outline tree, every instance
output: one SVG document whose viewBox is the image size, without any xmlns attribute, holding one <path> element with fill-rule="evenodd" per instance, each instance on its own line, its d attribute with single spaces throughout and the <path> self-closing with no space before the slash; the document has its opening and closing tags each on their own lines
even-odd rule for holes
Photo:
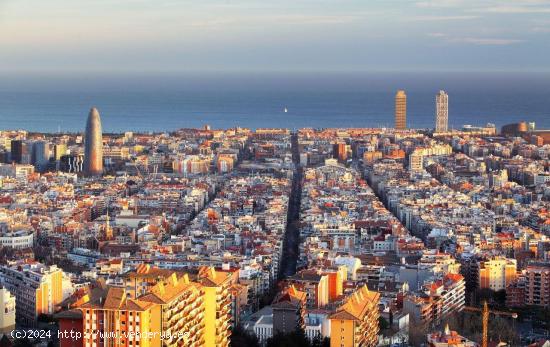
<svg viewBox="0 0 550 347">
<path fill-rule="evenodd" d="M 25 338 L 17 339 L 14 340 L 14 342 L 13 346 L 16 347 L 31 347 L 33 346 L 30 340 L 26 337 Z"/>
<path fill-rule="evenodd" d="M 312 341 L 310 345 L 312 347 L 330 347 L 330 339 L 326 337 L 324 338 L 319 335 L 317 335 Z"/>
<path fill-rule="evenodd" d="M 384 330 L 389 328 L 390 326 L 388 322 L 385 318 L 380 316 L 378 320 L 379 322 L 379 326 L 380 330 Z"/>
<path fill-rule="evenodd" d="M 494 300 L 496 304 L 497 304 L 500 306 L 505 306 L 506 298 L 506 291 L 504 289 L 494 292 L 493 297 Z"/>
<path fill-rule="evenodd" d="M 492 300 L 494 295 L 494 291 L 488 288 L 478 288 L 475 292 L 475 305 L 478 306 L 482 305 L 484 301 L 487 301 L 489 304 Z"/>
<path fill-rule="evenodd" d="M 259 341 L 256 335 L 252 334 L 247 331 L 241 326 L 237 325 L 232 331 L 230 339 L 230 347 L 260 347 Z"/>
<path fill-rule="evenodd" d="M 267 347 L 306 347 L 311 346 L 309 341 L 302 329 L 298 329 L 293 332 L 286 334 L 278 333 L 271 338 L 267 342 Z"/>
</svg>

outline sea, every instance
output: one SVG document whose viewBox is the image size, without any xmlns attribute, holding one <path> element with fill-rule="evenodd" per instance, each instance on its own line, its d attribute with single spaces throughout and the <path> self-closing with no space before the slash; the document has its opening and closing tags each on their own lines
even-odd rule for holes
<svg viewBox="0 0 550 347">
<path fill-rule="evenodd" d="M 492 123 L 499 127 L 505 124 L 523 120 L 535 123 L 538 129 L 550 128 L 550 73 L 470 72 L 302 72 L 277 71 L 265 72 L 119 73 L 115 72 L 90 73 L 77 72 L 8 74 L 0 77 L 0 130 L 21 129 L 36 132 L 83 132 L 89 108 L 95 105 L 100 111 L 104 133 L 115 133 L 128 131 L 143 132 L 161 132 L 184 128 L 195 128 L 209 125 L 213 128 L 245 127 L 249 128 L 280 127 L 295 129 L 306 127 L 322 128 L 335 127 L 393 127 L 395 91 L 405 89 L 407 96 L 407 125 L 412 128 L 433 128 L 435 120 L 435 94 L 444 89 L 449 95 L 449 126 L 458 129 L 466 124 L 479 126 Z"/>
</svg>

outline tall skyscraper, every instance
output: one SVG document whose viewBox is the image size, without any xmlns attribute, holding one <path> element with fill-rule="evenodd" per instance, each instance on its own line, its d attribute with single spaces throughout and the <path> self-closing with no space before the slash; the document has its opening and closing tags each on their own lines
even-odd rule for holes
<svg viewBox="0 0 550 347">
<path fill-rule="evenodd" d="M 398 90 L 395 97 L 395 129 L 402 130 L 406 129 L 406 102 L 407 98 L 404 90 Z"/>
<path fill-rule="evenodd" d="M 26 154 L 27 150 L 26 144 L 21 140 L 12 140 L 11 143 L 11 161 L 17 163 L 23 163 L 23 159 Z"/>
<path fill-rule="evenodd" d="M 49 144 L 44 141 L 35 141 L 32 146 L 31 159 L 31 163 L 40 171 L 45 169 L 48 163 L 49 157 Z"/>
<path fill-rule="evenodd" d="M 436 132 L 444 132 L 448 131 L 448 95 L 441 89 L 436 96 L 436 126 L 435 128 Z"/>
<path fill-rule="evenodd" d="M 95 107 L 91 108 L 87 121 L 85 136 L 84 170 L 85 174 L 90 176 L 97 175 L 101 175 L 103 171 L 103 154 L 102 133 L 100 116 L 98 111 Z"/>
</svg>

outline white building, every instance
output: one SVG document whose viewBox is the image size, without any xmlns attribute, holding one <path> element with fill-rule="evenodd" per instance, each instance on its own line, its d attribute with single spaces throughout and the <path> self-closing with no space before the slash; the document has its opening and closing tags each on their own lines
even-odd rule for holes
<svg viewBox="0 0 550 347">
<path fill-rule="evenodd" d="M 16 249 L 32 248 L 34 244 L 34 232 L 25 230 L 19 230 L 21 231 L 8 232 L 0 233 L 0 246 Z"/>
<path fill-rule="evenodd" d="M 16 303 L 15 297 L 7 289 L 0 286 L 0 335 L 10 333 L 15 327 Z"/>
<path fill-rule="evenodd" d="M 28 178 L 26 177 L 34 172 L 34 165 L 18 164 L 0 164 L 0 176 L 16 178 Z"/>
</svg>

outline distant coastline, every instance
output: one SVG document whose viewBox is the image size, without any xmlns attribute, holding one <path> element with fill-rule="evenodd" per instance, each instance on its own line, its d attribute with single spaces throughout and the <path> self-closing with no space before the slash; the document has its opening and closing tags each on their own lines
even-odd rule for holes
<svg viewBox="0 0 550 347">
<path fill-rule="evenodd" d="M 441 88 L 449 93 L 449 126 L 456 129 L 468 124 L 480 126 L 493 122 L 497 127 L 522 120 L 535 122 L 538 128 L 550 128 L 550 74 L 490 73 L 406 73 L 372 74 L 328 73 L 316 75 L 308 74 L 250 74 L 241 76 L 234 74 L 179 76 L 161 76 L 153 77 L 126 76 L 96 77 L 89 80 L 76 76 L 72 81 L 70 77 L 44 78 L 36 81 L 29 77 L 17 80 L 14 76 L 0 82 L 0 123 L 2 129 L 20 129 L 39 132 L 81 132 L 89 109 L 93 104 L 101 110 L 105 132 L 121 133 L 126 131 L 145 132 L 163 132 L 183 128 L 198 128 L 208 124 L 215 128 L 230 128 L 238 126 L 254 129 L 264 127 L 282 127 L 293 129 L 307 127 L 322 128 L 345 127 L 394 127 L 394 97 L 396 89 L 406 89 L 408 98 L 407 126 L 411 128 L 433 128 L 435 118 L 434 94 Z"/>
</svg>

